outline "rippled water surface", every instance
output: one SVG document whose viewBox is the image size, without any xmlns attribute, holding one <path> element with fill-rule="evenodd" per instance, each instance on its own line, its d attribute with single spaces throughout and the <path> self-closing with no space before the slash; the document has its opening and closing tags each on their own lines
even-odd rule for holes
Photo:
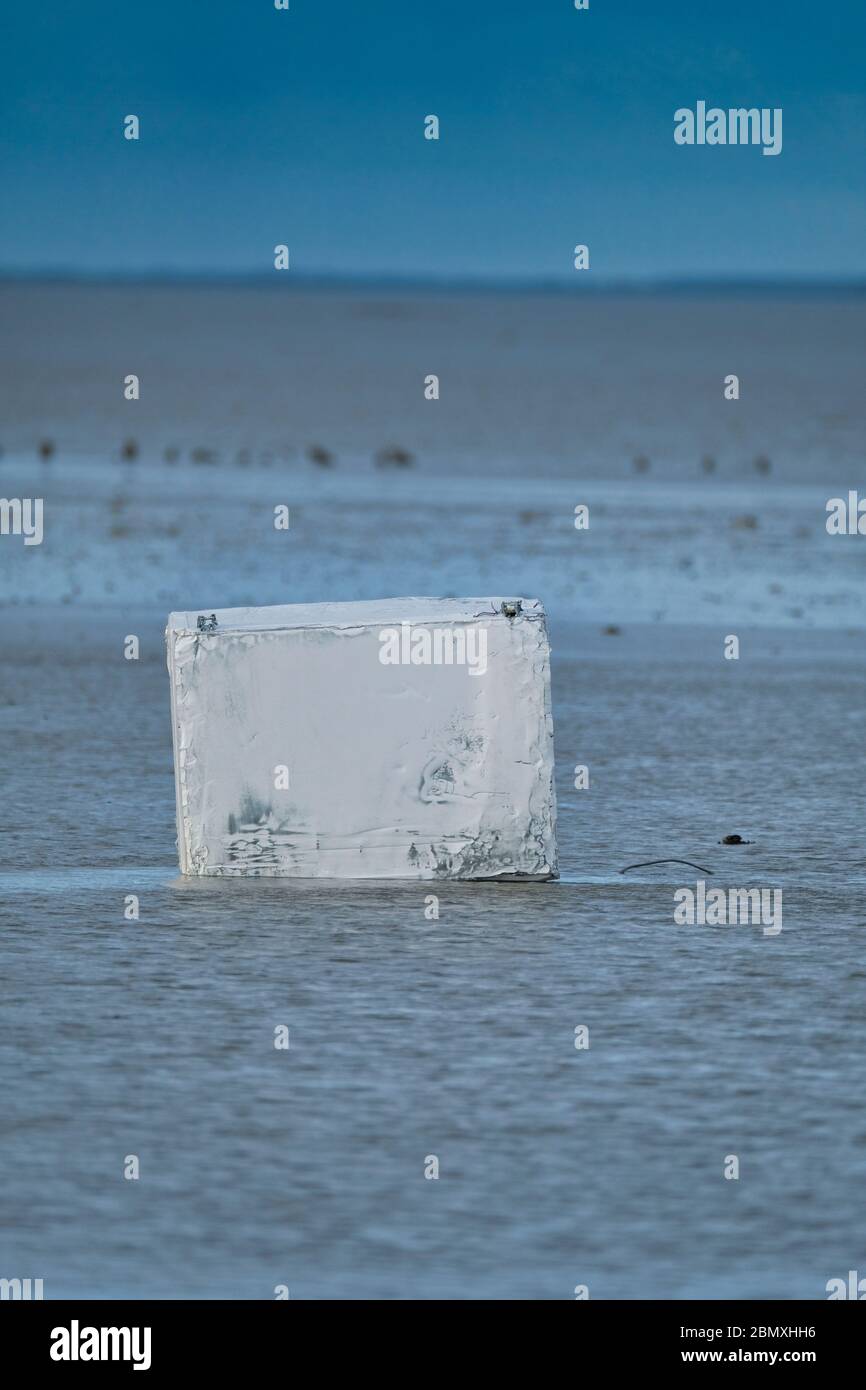
<svg viewBox="0 0 866 1390">
<path fill-rule="evenodd" d="M 335 302 L 330 341 L 344 386 L 378 343 L 400 401 L 400 352 L 426 324 L 443 350 L 452 313 L 476 384 L 447 428 L 468 443 L 460 468 L 434 462 L 429 419 L 396 404 L 387 432 L 412 446 L 418 461 L 402 474 L 343 459 L 319 471 L 302 457 L 314 428 L 327 444 L 328 401 L 299 403 L 306 435 L 270 418 L 264 434 L 291 437 L 296 454 L 240 464 L 219 433 L 215 464 L 165 463 L 155 416 L 135 466 L 87 448 L 87 419 L 101 440 L 107 421 L 62 401 L 53 429 L 70 450 L 43 466 L 32 452 L 50 392 L 34 378 L 8 401 L 14 436 L 2 487 L 40 488 L 47 508 L 44 545 L 14 552 L 4 537 L 0 717 L 5 761 L 0 836 L 2 1180 L 0 1187 L 0 1276 L 44 1278 L 46 1295 L 271 1298 L 280 1283 L 296 1298 L 569 1298 L 580 1283 L 595 1297 L 824 1297 L 826 1280 L 865 1265 L 866 1124 L 862 1098 L 866 1012 L 863 750 L 866 745 L 861 551 L 856 537 L 833 542 L 823 530 L 824 498 L 857 480 L 846 425 L 861 407 L 845 391 L 852 308 L 826 350 L 830 421 L 792 390 L 811 320 L 764 306 L 758 319 L 764 343 L 791 344 L 787 370 L 767 366 L 766 387 L 780 409 L 746 416 L 740 433 L 707 402 L 664 427 L 664 354 L 647 369 L 645 407 L 606 431 L 640 320 L 615 310 L 587 403 L 591 439 L 617 459 L 569 461 L 567 421 L 539 426 L 550 467 L 530 469 L 511 398 L 494 430 L 497 362 L 536 399 L 546 377 L 521 333 L 547 341 L 553 380 L 568 349 L 567 321 L 485 301 L 475 315 L 431 302 L 395 318 Z M 438 884 L 439 920 L 425 918 L 426 884 L 181 880 L 177 877 L 168 691 L 161 632 L 169 608 L 447 591 L 538 594 L 550 607 L 562 880 L 555 884 Z M 669 864 L 620 873 L 629 863 L 670 856 L 695 861 L 715 886 L 782 888 L 783 930 L 675 925 L 674 890 L 696 882 L 697 870 Z M 177 330 L 216 369 L 235 360 L 215 329 L 229 311 L 223 299 L 183 318 Z M 195 402 L 188 383 L 167 412 L 171 429 L 201 440 L 226 408 L 224 385 Z M 81 320 L 86 392 L 121 329 L 94 297 Z M 710 319 L 677 306 L 659 309 L 655 325 L 674 365 Z M 371 447 L 385 386 L 375 377 L 369 419 L 353 395 L 333 434 Z M 652 468 L 630 478 L 629 440 L 639 447 L 644 422 Z M 289 536 L 277 537 L 268 519 L 278 501 L 297 509 Z M 586 499 L 594 510 L 588 534 L 574 532 L 573 505 Z M 290 332 L 298 372 L 321 382 L 321 364 L 308 363 Z M 256 423 L 243 416 L 231 449 L 256 441 Z M 714 326 L 728 344 L 738 321 L 720 306 Z M 493 356 L 473 359 L 465 340 L 471 326 Z M 722 659 L 723 638 L 739 633 L 740 661 Z M 719 469 L 700 471 L 701 430 Z M 590 766 L 590 790 L 574 790 L 575 764 Z M 152 347 L 155 360 L 167 324 L 156 308 Z M 141 641 L 139 662 L 121 656 L 128 633 Z M 140 920 L 124 920 L 127 895 L 139 897 Z M 754 842 L 736 849 L 717 843 L 732 831 Z M 129 1154 L 141 1162 L 138 1182 L 122 1177 Z M 727 1155 L 739 1157 L 739 1181 L 724 1180 Z M 439 1181 L 424 1180 L 428 1155 L 439 1158 Z M 278 1025 L 289 1027 L 289 1050 L 273 1048 Z M 761 451 L 773 459 L 769 475 L 751 466 Z M 578 1026 L 589 1028 L 589 1049 L 574 1048 Z"/>
</svg>

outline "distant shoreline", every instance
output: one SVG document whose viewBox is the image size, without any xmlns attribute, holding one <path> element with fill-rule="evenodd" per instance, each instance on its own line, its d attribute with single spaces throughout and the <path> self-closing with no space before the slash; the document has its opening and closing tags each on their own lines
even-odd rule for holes
<svg viewBox="0 0 866 1390">
<path fill-rule="evenodd" d="M 436 277 L 377 275 L 364 276 L 265 272 L 187 272 L 155 269 L 141 272 L 92 272 L 71 270 L 19 271 L 0 269 L 0 287 L 172 287 L 212 289 L 267 289 L 289 294 L 311 292 L 398 294 L 460 293 L 506 295 L 553 295 L 573 297 L 625 296 L 636 297 L 736 294 L 763 297 L 808 296 L 813 297 L 866 296 L 866 278 L 728 277 L 689 277 L 640 279 L 581 277 L 578 284 L 572 279 L 485 278 L 459 275 Z"/>
</svg>

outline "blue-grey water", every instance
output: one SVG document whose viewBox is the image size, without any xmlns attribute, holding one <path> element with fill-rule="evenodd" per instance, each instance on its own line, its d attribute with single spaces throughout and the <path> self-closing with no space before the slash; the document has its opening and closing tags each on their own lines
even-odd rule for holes
<svg viewBox="0 0 866 1390">
<path fill-rule="evenodd" d="M 46 290 L 15 289 L 0 343 L 7 372 L 2 493 L 45 497 L 44 544 L 0 538 L 0 714 L 5 762 L 0 836 L 2 1181 L 0 1185 L 0 1277 L 44 1278 L 46 1295 L 270 1298 L 281 1284 L 296 1298 L 570 1298 L 584 1284 L 593 1298 L 825 1297 L 826 1280 L 866 1266 L 866 1124 L 861 1096 L 866 1023 L 863 797 L 864 700 L 863 539 L 826 536 L 824 500 L 864 479 L 851 431 L 863 420 L 850 360 L 866 304 L 746 304 L 699 302 L 565 305 L 555 300 L 303 300 L 302 326 L 318 353 L 308 359 L 291 298 L 201 292 L 76 290 L 50 339 Z M 429 884 L 180 880 L 176 866 L 170 722 L 161 629 L 170 607 L 463 591 L 538 595 L 550 605 L 561 881 L 548 884 L 438 884 L 439 920 L 424 917 Z M 618 872 L 635 861 L 672 856 L 694 860 L 713 885 L 781 887 L 784 930 L 676 925 L 673 892 L 698 876 L 682 865 Z M 699 342 L 738 344 L 772 397 L 734 419 L 669 379 Z M 117 343 L 136 321 L 167 402 L 163 424 L 152 400 L 137 430 L 114 401 Z M 437 428 L 411 396 L 430 343 L 474 378 Z M 286 313 L 286 388 L 301 420 L 254 375 L 249 331 Z M 562 353 L 592 330 L 598 349 L 576 407 Z M 803 387 L 809 335 L 824 325 L 819 402 Z M 408 469 L 376 468 L 374 443 L 406 445 L 416 457 Z M 263 410 L 230 423 L 236 379 Z M 574 412 L 598 456 L 568 456 Z M 635 379 L 634 337 L 664 345 Z M 121 463 L 105 440 L 137 437 L 140 456 Z M 188 374 L 173 396 L 165 359 L 182 352 Z M 276 502 L 293 506 L 288 537 L 268 525 Z M 330 468 L 304 458 L 309 442 L 334 447 Z M 590 504 L 590 532 L 574 532 L 573 508 Z M 722 658 L 726 634 L 740 635 L 740 661 Z M 590 766 L 590 789 L 574 790 L 575 764 Z M 140 639 L 140 661 L 123 660 L 124 637 Z M 649 470 L 632 468 L 644 428 Z M 46 434 L 58 445 L 49 463 L 35 453 Z M 138 1181 L 123 1178 L 128 1154 L 140 1160 Z M 139 898 L 139 920 L 123 918 L 128 894 Z M 289 1027 L 289 1050 L 273 1047 L 278 1025 Z M 719 845 L 733 831 L 752 845 Z"/>
</svg>

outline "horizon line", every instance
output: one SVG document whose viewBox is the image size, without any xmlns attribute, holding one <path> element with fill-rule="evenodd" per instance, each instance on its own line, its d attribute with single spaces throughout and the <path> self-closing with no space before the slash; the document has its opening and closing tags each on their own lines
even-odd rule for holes
<svg viewBox="0 0 866 1390">
<path fill-rule="evenodd" d="M 866 275 L 846 276 L 737 274 L 658 276 L 581 276 L 579 284 L 569 277 L 487 276 L 464 273 L 431 275 L 378 272 L 364 273 L 207 270 L 189 271 L 158 268 L 150 270 L 0 269 L 0 285 L 28 284 L 97 285 L 161 285 L 250 288 L 336 290 L 468 291 L 510 293 L 560 293 L 577 295 L 607 293 L 680 293 L 721 291 L 779 293 L 866 293 Z"/>
</svg>

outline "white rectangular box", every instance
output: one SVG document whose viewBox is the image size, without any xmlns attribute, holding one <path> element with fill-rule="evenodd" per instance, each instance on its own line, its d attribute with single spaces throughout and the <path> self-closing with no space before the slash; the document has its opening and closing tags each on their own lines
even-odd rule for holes
<svg viewBox="0 0 866 1390">
<path fill-rule="evenodd" d="M 185 874 L 430 879 L 553 878 L 556 874 L 554 769 L 547 630 L 543 606 L 535 600 L 405 598 L 367 602 L 246 608 L 170 614 L 166 635 L 171 688 L 180 865 Z"/>
</svg>

